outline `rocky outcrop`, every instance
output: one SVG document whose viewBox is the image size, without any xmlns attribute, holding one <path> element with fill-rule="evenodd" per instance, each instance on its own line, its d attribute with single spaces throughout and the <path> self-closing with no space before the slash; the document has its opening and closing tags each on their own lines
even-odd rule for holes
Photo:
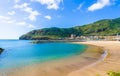
<svg viewBox="0 0 120 76">
<path fill-rule="evenodd" d="M 0 48 L 0 53 L 1 55 L 4 50 L 3 48 Z"/>
</svg>

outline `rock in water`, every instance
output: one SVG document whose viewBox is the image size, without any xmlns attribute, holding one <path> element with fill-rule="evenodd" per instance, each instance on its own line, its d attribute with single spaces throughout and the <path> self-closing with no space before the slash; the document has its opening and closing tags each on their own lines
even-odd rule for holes
<svg viewBox="0 0 120 76">
<path fill-rule="evenodd" d="M 0 48 L 0 54 L 5 50 L 2 48 Z"/>
</svg>

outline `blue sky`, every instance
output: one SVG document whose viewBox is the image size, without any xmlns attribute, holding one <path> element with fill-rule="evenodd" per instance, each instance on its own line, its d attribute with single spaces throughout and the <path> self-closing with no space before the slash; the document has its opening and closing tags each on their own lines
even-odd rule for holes
<svg viewBox="0 0 120 76">
<path fill-rule="evenodd" d="M 49 27 L 60 27 L 64 28 L 71 27 L 79 25 L 82 25 L 94 22 L 101 19 L 110 19 L 120 17 L 120 0 L 1 0 L 0 3 L 0 39 L 16 39 L 21 35 L 27 32 L 35 29 L 39 29 Z"/>
</svg>

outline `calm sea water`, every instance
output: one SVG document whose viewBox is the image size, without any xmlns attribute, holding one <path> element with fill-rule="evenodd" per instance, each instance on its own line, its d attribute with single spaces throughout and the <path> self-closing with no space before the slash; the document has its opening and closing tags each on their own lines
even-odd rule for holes
<svg viewBox="0 0 120 76">
<path fill-rule="evenodd" d="M 5 50 L 0 56 L 0 69 L 7 68 L 11 68 L 26 65 L 39 63 L 50 60 L 64 58 L 69 57 L 75 55 L 77 55 L 83 52 L 86 47 L 85 45 L 74 44 L 70 43 L 49 43 L 35 44 L 29 43 L 32 41 L 24 40 L 0 40 L 0 47 L 4 48 Z"/>
</svg>

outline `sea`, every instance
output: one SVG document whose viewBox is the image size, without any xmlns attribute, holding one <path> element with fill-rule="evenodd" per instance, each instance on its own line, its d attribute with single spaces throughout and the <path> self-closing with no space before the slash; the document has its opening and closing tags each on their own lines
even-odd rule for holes
<svg viewBox="0 0 120 76">
<path fill-rule="evenodd" d="M 41 63 L 43 63 L 47 61 L 56 60 L 69 57 L 73 56 L 78 55 L 84 52 L 84 50 L 88 47 L 85 45 L 70 43 L 66 43 L 62 42 L 58 43 L 58 42 L 51 43 L 47 43 L 33 44 L 32 45 L 31 40 L 0 40 L 0 48 L 1 48 L 5 49 L 3 53 L 0 56 L 0 69 L 14 68 L 18 67 L 31 65 Z"/>
</svg>

